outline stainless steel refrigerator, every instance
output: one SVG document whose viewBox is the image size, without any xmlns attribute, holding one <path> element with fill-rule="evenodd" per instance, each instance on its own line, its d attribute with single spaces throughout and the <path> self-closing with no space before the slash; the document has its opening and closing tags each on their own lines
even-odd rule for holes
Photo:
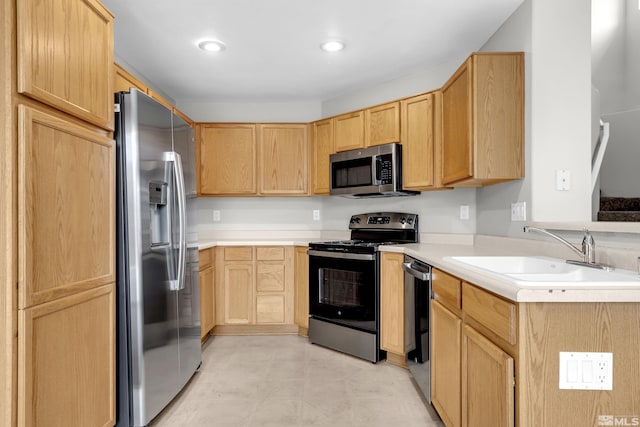
<svg viewBox="0 0 640 427">
<path fill-rule="evenodd" d="M 192 127 L 174 113 L 145 94 L 133 89 L 129 92 L 120 92 L 115 95 L 117 174 L 117 251 L 118 299 L 117 426 L 146 426 L 178 394 L 201 364 L 198 258 L 196 223 L 196 192 L 194 135 Z"/>
</svg>

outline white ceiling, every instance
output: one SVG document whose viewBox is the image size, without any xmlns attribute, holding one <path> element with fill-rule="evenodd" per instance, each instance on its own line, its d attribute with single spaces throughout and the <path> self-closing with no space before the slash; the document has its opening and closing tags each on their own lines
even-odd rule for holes
<svg viewBox="0 0 640 427">
<path fill-rule="evenodd" d="M 415 73 L 479 49 L 520 4 L 522 0 L 188 0 L 181 1 L 156 0 L 102 0 L 115 16 L 115 55 L 173 99 L 197 101 L 282 101 L 323 100 Z M 195 44 L 205 38 L 218 39 L 226 44 L 226 50 L 218 54 L 201 51 Z M 346 42 L 347 48 L 338 54 L 320 51 L 320 42 L 336 37 Z"/>
</svg>

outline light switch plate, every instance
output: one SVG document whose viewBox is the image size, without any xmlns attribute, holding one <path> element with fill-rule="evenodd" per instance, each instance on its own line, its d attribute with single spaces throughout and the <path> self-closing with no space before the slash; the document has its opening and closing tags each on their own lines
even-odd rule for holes
<svg viewBox="0 0 640 427">
<path fill-rule="evenodd" d="M 320 210 L 316 209 L 314 210 L 313 211 L 313 220 L 315 221 L 319 221 L 320 219 Z"/>
<path fill-rule="evenodd" d="M 613 353 L 579 352 L 559 352 L 559 388 L 564 389 L 587 390 L 612 390 L 613 380 Z"/>
<path fill-rule="evenodd" d="M 220 210 L 213 210 L 213 220 L 214 222 L 218 222 L 221 221 L 221 214 Z"/>
<path fill-rule="evenodd" d="M 511 220 L 514 221 L 526 221 L 526 202 L 522 201 L 524 202 L 516 202 L 511 204 Z"/>
</svg>

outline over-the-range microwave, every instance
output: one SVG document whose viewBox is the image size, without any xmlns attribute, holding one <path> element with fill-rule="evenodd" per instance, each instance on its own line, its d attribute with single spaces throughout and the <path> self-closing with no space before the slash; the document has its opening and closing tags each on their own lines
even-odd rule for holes
<svg viewBox="0 0 640 427">
<path fill-rule="evenodd" d="M 402 146 L 396 142 L 372 147 L 341 152 L 330 155 L 330 173 L 331 185 L 330 194 L 339 196 L 356 198 L 377 197 L 405 196 L 419 194 L 415 191 L 407 191 L 402 189 Z"/>
</svg>

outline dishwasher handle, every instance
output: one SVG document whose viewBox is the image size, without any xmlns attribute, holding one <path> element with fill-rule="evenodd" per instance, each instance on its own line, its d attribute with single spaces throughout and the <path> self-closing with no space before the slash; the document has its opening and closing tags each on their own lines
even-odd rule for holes
<svg viewBox="0 0 640 427">
<path fill-rule="evenodd" d="M 406 272 L 418 279 L 424 281 L 429 281 L 431 278 L 431 268 L 427 266 L 427 267 L 411 262 L 404 262 L 403 267 Z"/>
</svg>

